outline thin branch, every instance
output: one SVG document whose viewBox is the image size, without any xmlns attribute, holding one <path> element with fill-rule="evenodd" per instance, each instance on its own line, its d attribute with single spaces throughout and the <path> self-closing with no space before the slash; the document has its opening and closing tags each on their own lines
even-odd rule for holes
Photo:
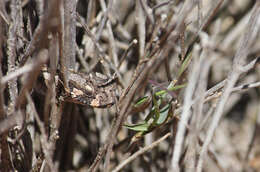
<svg viewBox="0 0 260 172">
<path fill-rule="evenodd" d="M 76 18 L 75 13 L 76 15 L 76 9 L 77 1 L 65 0 L 64 1 L 64 31 L 62 32 L 64 37 L 63 44 L 64 44 L 63 51 L 64 51 L 65 65 L 67 69 L 74 69 L 75 67 L 76 59 L 75 61 L 76 49 L 76 45 L 75 47 L 76 41 Z"/>
<path fill-rule="evenodd" d="M 35 63 L 34 71 L 33 69 L 31 72 L 24 76 L 23 81 L 23 86 L 17 99 L 16 98 L 15 107 L 16 109 L 23 108 L 21 109 L 25 108 L 26 103 L 25 99 L 26 99 L 25 95 L 26 91 L 30 91 L 32 88 L 38 76 L 43 65 L 47 63 L 48 58 L 47 54 L 48 56 L 47 50 L 43 50 L 38 53 L 38 56 L 34 63 Z"/>
<path fill-rule="evenodd" d="M 119 69 L 123 62 L 127 56 L 132 47 L 138 43 L 138 42 L 135 38 L 130 44 L 126 50 L 125 50 L 123 55 L 122 56 L 117 67 Z"/>
<path fill-rule="evenodd" d="M 170 0 L 169 1 L 163 2 L 158 4 L 153 7 L 152 8 L 153 12 L 154 12 L 158 9 L 162 7 L 170 4 L 174 2 L 175 1 Z"/>
<path fill-rule="evenodd" d="M 201 123 L 197 121 L 202 121 L 204 117 L 203 109 L 205 100 L 205 97 L 200 95 L 205 95 L 206 90 L 208 81 L 208 75 L 211 65 L 214 60 L 214 58 L 209 58 L 211 59 L 206 58 L 209 54 L 208 47 L 205 47 L 201 54 L 202 54 L 202 59 L 201 66 L 204 66 L 200 69 L 199 73 L 200 75 L 198 81 L 198 82 L 195 93 L 195 97 L 200 97 L 199 101 L 196 102 L 193 108 L 194 108 L 193 114 L 191 118 L 191 122 L 190 125 L 191 129 L 188 133 L 187 137 L 188 143 L 187 157 L 189 157 L 189 162 L 184 162 L 187 167 L 191 172 L 195 171 L 196 163 L 196 159 L 198 150 L 194 148 L 198 146 L 196 137 L 199 136 L 199 128 Z"/>
<path fill-rule="evenodd" d="M 188 84 L 186 89 L 185 92 L 184 102 L 183 109 L 181 116 L 181 119 L 178 124 L 178 128 L 175 140 L 173 156 L 172 157 L 171 166 L 172 170 L 180 171 L 179 170 L 179 162 L 182 152 L 182 147 L 184 139 L 186 128 L 185 126 L 188 124 L 188 121 L 190 117 L 191 113 L 190 114 L 190 109 L 192 105 L 192 97 L 194 93 L 195 87 L 198 80 L 199 75 L 199 71 L 201 63 L 202 57 L 200 59 L 196 59 L 192 68 L 192 70 L 189 76 Z"/>
<path fill-rule="evenodd" d="M 249 48 L 254 38 L 254 34 L 258 28 L 256 23 L 259 15 L 260 9 L 260 1 L 258 0 L 257 0 L 254 7 L 251 17 L 248 23 L 248 29 L 243 38 L 241 39 L 240 46 L 235 56 L 232 69 L 227 79 L 227 83 L 225 87 L 222 95 L 219 101 L 215 112 L 213 116 L 212 122 L 208 131 L 207 134 L 205 141 L 201 150 L 197 168 L 197 172 L 201 172 L 202 168 L 203 160 L 208 149 L 208 147 L 211 141 L 215 131 L 218 125 L 224 110 L 224 107 L 232 91 L 232 89 L 239 77 L 243 72 L 243 71 L 239 69 L 241 68 L 244 63 L 249 52 Z"/>
<path fill-rule="evenodd" d="M 256 131 L 259 131 L 259 121 L 258 121 L 260 118 L 260 112 L 258 108 L 258 114 L 257 112 L 255 120 L 253 124 L 254 124 L 252 135 L 249 142 L 246 152 L 244 159 L 244 168 L 246 167 L 245 165 L 247 164 L 249 160 L 249 156 L 252 151 L 253 148 L 256 140 L 257 138 L 258 132 Z"/>
<path fill-rule="evenodd" d="M 77 44 L 76 46 L 76 53 L 77 57 L 80 62 L 82 66 L 84 71 L 87 72 L 89 68 L 89 66 L 85 60 L 85 58 L 84 58 L 82 53 L 79 47 L 78 46 Z"/>
<path fill-rule="evenodd" d="M 110 75 L 110 72 L 109 68 L 113 69 L 116 73 L 119 78 L 119 80 L 122 80 L 121 74 L 120 73 L 114 64 L 109 61 L 106 57 L 106 56 L 101 47 L 98 43 L 98 42 L 96 38 L 92 33 L 89 28 L 86 24 L 83 18 L 77 13 L 76 14 L 77 20 L 78 20 L 85 30 L 88 36 L 89 36 L 93 43 L 95 47 L 96 51 L 95 51 L 99 59 L 97 60 L 102 63 L 107 73 L 105 74 Z M 93 68 L 91 68 L 86 72 L 89 72 L 93 70 Z M 94 66 L 95 67 L 96 63 Z"/>
<path fill-rule="evenodd" d="M 242 85 L 235 87 L 232 89 L 232 92 L 234 92 L 246 90 L 252 88 L 260 87 L 260 82 L 256 82 L 254 83 L 242 84 Z"/>
<path fill-rule="evenodd" d="M 16 53 L 17 39 L 17 35 L 18 23 L 17 19 L 18 13 L 17 1 L 11 1 L 10 7 L 11 9 L 11 21 L 8 33 L 8 38 L 7 42 L 8 48 L 7 55 L 8 53 L 8 72 L 10 72 L 14 71 L 16 66 L 15 64 L 17 55 Z M 17 80 L 15 79 L 8 82 L 9 93 L 10 97 L 10 101 L 11 105 L 14 105 L 14 103 L 18 95 Z"/>
<path fill-rule="evenodd" d="M 12 171 L 11 164 L 10 156 L 8 150 L 8 141 L 7 143 L 8 132 L 1 132 L 1 128 L 3 127 L 0 127 L 0 148 L 1 152 L 0 157 L 0 161 L 2 165 L 0 167 L 0 171 Z M 0 125 L 7 116 L 7 114 L 4 105 L 4 85 L 0 83 L 0 122 L 1 120 Z M 3 56 L 2 52 L 0 52 L 0 82 L 2 79 L 2 62 Z M 0 27 L 0 36 L 1 37 L 3 36 L 2 30 Z M 2 47 L 2 45 L 3 41 L 0 39 L 0 47 Z M 2 19 L 0 19 L 0 26 L 3 22 Z M 1 1 L 0 3 L 1 5 Z"/>
<path fill-rule="evenodd" d="M 112 172 L 118 172 L 118 171 L 122 170 L 122 168 L 134 160 L 139 156 L 143 154 L 157 146 L 164 140 L 168 138 L 171 134 L 172 133 L 168 133 L 166 134 L 162 137 L 154 142 L 152 144 L 145 147 L 136 152 L 135 153 L 125 160 L 112 170 Z"/>
<path fill-rule="evenodd" d="M 144 14 L 143 9 L 141 5 L 141 0 L 136 0 L 136 20 L 138 27 L 137 25 L 138 29 L 139 47 L 139 53 L 141 58 L 143 58 L 145 47 L 146 28 L 145 25 L 146 18 Z"/>
<path fill-rule="evenodd" d="M 223 88 L 227 82 L 227 79 L 224 79 L 224 80 L 220 82 L 205 92 L 205 95 L 202 95 L 197 97 L 192 101 L 192 105 L 196 104 L 196 102 L 202 97 L 200 96 L 206 97 L 204 103 L 209 101 L 213 99 L 219 98 L 220 97 L 222 93 L 221 89 L 223 89 Z M 232 92 L 242 91 L 247 89 L 252 88 L 259 87 L 260 85 L 260 83 L 258 82 L 254 83 L 243 84 L 239 86 L 232 88 Z M 248 71 L 254 68 L 257 63 L 258 63 L 259 59 L 259 57 L 255 59 L 247 65 L 246 66 L 245 70 L 242 71 Z M 182 112 L 183 108 L 182 106 L 175 111 L 178 115 L 179 114 Z"/>
<path fill-rule="evenodd" d="M 140 3 L 143 9 L 143 11 L 145 15 L 148 19 L 151 24 L 154 25 L 155 22 L 153 14 L 153 9 L 152 9 L 148 6 L 146 1 L 140 0 Z"/>
<path fill-rule="evenodd" d="M 9 81 L 13 79 L 15 79 L 20 76 L 27 73 L 32 71 L 33 70 L 34 70 L 37 65 L 38 64 L 34 62 L 36 61 L 32 61 L 32 62 L 25 65 L 13 71 L 2 77 L 2 80 L 1 78 L 0 82 L 3 86 Z"/>
<path fill-rule="evenodd" d="M 93 19 L 94 15 L 95 17 L 96 9 L 96 3 L 98 3 L 94 0 L 89 0 L 88 3 L 87 17 L 86 21 L 87 25 L 91 25 L 91 23 Z"/>
<path fill-rule="evenodd" d="M 99 59 L 98 60 L 102 62 L 103 61 L 104 61 L 113 69 L 115 69 L 114 65 L 105 58 L 105 54 L 102 49 L 98 42 L 98 40 L 90 30 L 89 28 L 82 17 L 77 13 L 76 14 L 77 19 L 83 27 L 86 32 L 86 33 L 90 38 L 94 45 L 95 47 L 96 56 L 97 55 Z M 91 68 L 86 72 L 90 72 L 92 70 Z M 104 65 L 105 69 L 106 68 L 108 67 Z M 109 71 L 108 69 L 105 70 Z"/>
<path fill-rule="evenodd" d="M 41 135 L 40 139 L 44 155 L 45 155 L 45 159 L 47 163 L 51 170 L 51 171 L 56 172 L 58 171 L 53 162 L 50 149 L 50 145 L 48 141 L 48 137 L 46 131 L 44 127 L 44 125 L 41 121 L 39 116 L 36 110 L 35 106 L 31 97 L 27 91 L 26 93 L 26 98 L 31 108 L 35 118 L 40 130 L 41 134 Z"/>
<path fill-rule="evenodd" d="M 108 17 L 107 23 L 106 22 L 107 27 L 109 43 L 110 48 L 113 61 L 115 66 L 117 66 L 119 63 L 118 64 L 117 48 L 115 44 L 115 40 L 114 35 L 112 29 L 111 23 Z M 109 5 L 108 3 L 108 8 L 107 8 L 104 0 L 100 0 L 103 5 L 101 5 L 102 9 L 103 12 L 108 16 L 110 12 L 111 13 L 112 13 L 113 1 L 113 0 L 108 1 Z"/>
<path fill-rule="evenodd" d="M 56 32 L 59 32 L 59 28 L 61 24 L 60 13 L 60 6 L 61 0 L 56 0 L 58 1 L 50 1 L 48 7 L 45 11 L 44 15 L 40 15 L 40 21 L 33 35 L 33 37 L 26 49 L 24 55 L 22 55 L 21 59 L 20 66 L 23 66 L 31 55 L 35 52 L 39 52 L 39 50 L 40 50 L 47 47 L 49 41 L 48 36 L 49 32 L 56 34 Z M 39 5 L 42 5 L 41 1 L 39 1 Z"/>
<path fill-rule="evenodd" d="M 202 31 L 207 27 L 211 20 L 216 14 L 219 9 L 224 1 L 225 0 L 217 0 L 219 1 L 214 1 L 214 5 L 212 7 L 207 13 L 208 15 L 203 19 L 202 20 L 201 24 L 195 35 L 193 35 L 188 44 L 189 46 L 189 47 L 186 53 L 187 54 L 194 44 L 198 37 L 198 36 L 201 32 Z"/>
<path fill-rule="evenodd" d="M 44 108 L 44 121 L 46 125 L 45 125 L 47 130 L 45 131 L 50 131 L 48 134 L 49 139 L 50 143 L 49 147 L 50 151 L 50 156 L 53 157 L 54 151 L 56 147 L 57 135 L 57 131 L 60 126 L 61 116 L 61 110 L 57 107 L 58 105 L 56 89 L 55 78 L 57 68 L 58 54 L 58 34 L 56 34 L 51 41 L 52 46 L 50 47 L 49 47 L 50 67 L 50 79 L 48 83 L 48 89 L 45 97 Z"/>
</svg>

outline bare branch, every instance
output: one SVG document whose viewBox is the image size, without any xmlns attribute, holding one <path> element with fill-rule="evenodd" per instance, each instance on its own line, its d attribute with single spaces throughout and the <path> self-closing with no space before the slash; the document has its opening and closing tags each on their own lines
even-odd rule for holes
<svg viewBox="0 0 260 172">
<path fill-rule="evenodd" d="M 132 161 L 136 159 L 139 156 L 152 149 L 158 145 L 164 140 L 168 138 L 171 134 L 172 133 L 168 133 L 166 134 L 162 137 L 154 142 L 152 144 L 145 147 L 136 152 L 128 158 L 125 160 L 111 171 L 113 172 L 117 172 L 121 170 L 123 170 L 121 169 Z"/>
<path fill-rule="evenodd" d="M 249 48 L 254 38 L 253 39 L 254 34 L 258 28 L 256 24 L 259 15 L 260 9 L 260 1 L 256 1 L 251 17 L 248 23 L 248 29 L 243 38 L 241 39 L 240 46 L 234 58 L 232 70 L 230 72 L 227 79 L 227 82 L 222 95 L 218 103 L 217 107 L 213 116 L 212 122 L 208 131 L 206 139 L 201 150 L 197 168 L 197 172 L 201 172 L 202 170 L 202 166 L 204 157 L 216 129 L 218 125 L 224 110 L 224 107 L 228 99 L 228 98 L 232 91 L 232 89 L 236 82 L 239 77 L 243 72 L 242 70 L 239 70 L 244 63 L 249 52 Z"/>
</svg>

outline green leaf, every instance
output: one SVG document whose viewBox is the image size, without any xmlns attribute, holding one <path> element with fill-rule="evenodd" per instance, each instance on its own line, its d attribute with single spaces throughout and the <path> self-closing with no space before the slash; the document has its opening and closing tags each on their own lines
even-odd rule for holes
<svg viewBox="0 0 260 172">
<path fill-rule="evenodd" d="M 179 78 L 186 69 L 188 66 L 190 62 L 192 57 L 192 53 L 190 53 L 185 59 L 181 66 L 181 67 L 178 73 L 177 78 Z"/>
<path fill-rule="evenodd" d="M 148 100 L 149 102 L 149 97 L 147 96 L 140 98 L 134 106 L 135 107 L 137 107 L 147 102 Z"/>
<path fill-rule="evenodd" d="M 163 96 L 165 94 L 169 91 L 175 91 L 179 89 L 183 88 L 187 85 L 185 84 L 181 84 L 183 85 L 179 85 L 173 86 L 169 85 L 167 89 L 168 89 L 168 91 L 166 90 L 161 90 L 155 93 L 155 95 L 159 97 L 159 96 Z"/>
<path fill-rule="evenodd" d="M 170 108 L 170 104 L 168 104 L 164 106 L 160 111 L 160 115 L 156 123 L 157 124 L 159 125 L 165 122 L 166 118 L 167 119 Z"/>
<path fill-rule="evenodd" d="M 158 101 L 157 99 L 155 103 L 153 102 L 154 103 L 153 106 L 150 111 L 148 115 L 146 116 L 145 121 L 148 122 L 152 117 L 154 121 L 155 115 L 154 117 L 155 111 L 156 110 L 154 104 L 156 103 L 158 107 L 160 106 L 162 102 L 160 98 Z M 154 95 L 153 98 L 155 98 Z M 158 111 L 159 113 L 159 110 Z"/>
<path fill-rule="evenodd" d="M 150 105 L 151 101 L 151 97 L 146 96 L 141 98 L 137 101 L 138 102 L 134 104 L 131 112 L 134 113 L 142 112 Z"/>
<path fill-rule="evenodd" d="M 180 84 L 182 85 L 178 85 L 168 88 L 169 91 L 175 91 L 182 88 L 186 87 L 186 84 Z"/>
<path fill-rule="evenodd" d="M 131 130 L 138 131 L 148 131 L 150 124 L 148 123 L 144 123 L 140 124 L 128 125 L 126 124 L 124 125 L 125 127 Z"/>
<path fill-rule="evenodd" d="M 153 105 L 154 109 L 154 113 L 155 113 L 153 124 L 156 123 L 156 122 L 158 119 L 160 115 L 159 103 L 158 103 L 156 98 L 154 94 L 153 96 L 153 103 L 154 107 Z"/>
<path fill-rule="evenodd" d="M 167 91 L 165 90 L 161 90 L 155 93 L 155 95 L 159 97 L 160 96 L 164 95 Z"/>
</svg>

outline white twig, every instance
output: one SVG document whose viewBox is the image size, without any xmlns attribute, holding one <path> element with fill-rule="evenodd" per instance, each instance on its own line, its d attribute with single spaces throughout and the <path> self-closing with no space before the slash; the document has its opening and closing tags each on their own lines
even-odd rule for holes
<svg viewBox="0 0 260 172">
<path fill-rule="evenodd" d="M 152 144 L 141 149 L 128 158 L 123 162 L 117 166 L 114 170 L 111 171 L 113 172 L 117 172 L 119 171 L 125 166 L 134 160 L 139 156 L 152 149 L 158 145 L 160 144 L 158 143 L 160 143 L 171 135 L 172 134 L 168 133 L 166 134 L 162 137 L 156 141 L 152 143 Z"/>
<path fill-rule="evenodd" d="M 8 74 L 8 75 L 2 77 L 2 80 L 0 81 L 2 85 L 6 84 L 9 81 L 18 77 L 23 74 L 27 73 L 31 71 L 35 68 L 35 64 L 33 60 L 33 62 L 29 64 L 27 64 L 9 73 Z"/>
<path fill-rule="evenodd" d="M 177 132 L 174 146 L 174 150 L 172 159 L 171 163 L 172 167 L 170 168 L 175 171 L 179 171 L 179 165 L 178 165 L 182 149 L 183 142 L 186 129 L 186 126 L 190 117 L 190 109 L 192 105 L 192 98 L 195 88 L 196 84 L 198 80 L 200 67 L 201 63 L 201 58 L 200 60 L 196 60 L 193 67 L 191 72 L 189 76 L 189 79 L 187 87 L 185 91 L 184 103 L 183 110 L 181 116 L 181 118 L 178 124 L 178 128 Z"/>
<path fill-rule="evenodd" d="M 241 74 L 245 71 L 241 70 L 240 70 L 244 64 L 244 62 L 249 52 L 249 48 L 252 42 L 254 33 L 256 33 L 256 29 L 259 29 L 256 25 L 260 9 L 260 1 L 258 0 L 255 5 L 253 9 L 251 17 L 248 24 L 248 29 L 243 38 L 241 39 L 240 46 L 235 56 L 232 69 L 228 76 L 226 85 L 224 89 L 223 93 L 219 101 L 210 126 L 206 136 L 206 139 L 201 150 L 197 168 L 196 170 L 197 172 L 201 172 L 202 170 L 203 160 L 213 136 L 216 129 L 223 113 L 225 104 L 226 104 L 230 94 L 231 94 L 233 87 Z"/>
<path fill-rule="evenodd" d="M 254 82 L 256 83 L 245 84 L 235 87 L 232 89 L 232 92 L 240 91 L 245 90 L 251 88 L 259 87 L 260 86 L 260 82 Z"/>
<path fill-rule="evenodd" d="M 141 58 L 144 54 L 145 44 L 145 39 L 146 31 L 145 24 L 146 18 L 143 11 L 143 8 L 142 8 L 140 0 L 136 0 L 136 21 L 138 25 L 139 44 L 139 50 L 140 56 Z"/>
</svg>

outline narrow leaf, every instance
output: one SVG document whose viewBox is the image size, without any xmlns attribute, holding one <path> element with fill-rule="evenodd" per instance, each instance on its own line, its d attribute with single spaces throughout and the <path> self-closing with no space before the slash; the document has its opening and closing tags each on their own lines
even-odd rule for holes
<svg viewBox="0 0 260 172">
<path fill-rule="evenodd" d="M 145 123 L 140 124 L 128 125 L 126 124 L 124 125 L 125 127 L 131 130 L 138 131 L 148 131 L 148 129 L 150 125 L 151 124 Z"/>
<path fill-rule="evenodd" d="M 168 87 L 168 89 L 166 90 L 161 90 L 155 93 L 156 96 L 162 96 L 167 93 L 168 93 L 172 96 L 175 97 L 171 94 L 173 94 L 172 91 L 176 91 L 177 90 L 185 87 L 186 85 L 187 84 L 183 84 L 181 85 L 177 85 L 172 87 Z"/>
<path fill-rule="evenodd" d="M 154 116 L 154 121 L 157 121 L 158 117 L 159 119 L 160 113 L 159 107 L 156 97 L 155 99 L 155 95 L 153 95 L 153 100 L 154 108 L 155 118 Z"/>
<path fill-rule="evenodd" d="M 170 108 L 170 104 L 167 104 L 167 105 L 163 107 L 160 111 L 160 115 L 158 119 L 156 124 L 160 125 L 160 124 L 164 123 L 168 116 L 168 115 Z"/>
<path fill-rule="evenodd" d="M 177 76 L 178 79 L 186 69 L 188 66 L 191 60 L 192 56 L 191 52 L 186 58 L 182 64 Z"/>
<path fill-rule="evenodd" d="M 143 104 L 147 102 L 149 99 L 149 97 L 147 96 L 140 98 L 134 106 L 137 107 L 138 107 Z"/>
</svg>

